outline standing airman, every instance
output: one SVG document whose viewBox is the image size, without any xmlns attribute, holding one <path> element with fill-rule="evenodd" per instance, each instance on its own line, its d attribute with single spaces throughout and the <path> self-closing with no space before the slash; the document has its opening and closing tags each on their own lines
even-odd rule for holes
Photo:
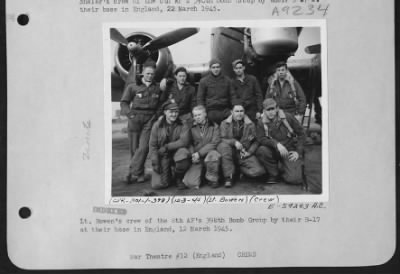
<svg viewBox="0 0 400 274">
<path fill-rule="evenodd" d="M 187 70 L 183 67 L 179 67 L 174 71 L 175 80 L 169 79 L 166 89 L 168 98 L 173 101 L 178 105 L 179 109 L 179 117 L 182 121 L 186 122 L 191 120 L 191 111 L 196 104 L 196 98 L 195 91 L 194 87 L 190 85 L 187 81 L 187 77 L 188 75 Z"/>
<path fill-rule="evenodd" d="M 207 113 L 208 119 L 215 123 L 220 124 L 222 120 L 226 119 L 230 114 L 231 103 L 233 95 L 231 89 L 231 82 L 229 78 L 221 73 L 221 62 L 216 59 L 212 59 L 209 64 L 210 68 L 210 74 L 202 78 L 199 83 L 197 94 L 197 104 L 205 106 Z"/>
<path fill-rule="evenodd" d="M 279 62 L 276 66 L 276 71 L 274 75 L 272 75 L 268 82 L 269 82 L 269 86 L 266 93 L 265 98 L 273 98 L 277 103 L 280 109 L 293 115 L 299 120 L 304 113 L 306 108 L 306 99 L 303 91 L 299 83 L 293 77 L 290 73 L 285 62 Z"/>
<path fill-rule="evenodd" d="M 144 165 L 149 149 L 149 140 L 151 128 L 157 117 L 156 116 L 161 104 L 162 93 L 158 83 L 154 82 L 155 63 L 146 61 L 143 65 L 143 76 L 136 82 L 131 83 L 126 86 L 123 93 L 120 104 L 121 108 L 121 114 L 128 116 L 128 133 L 131 161 L 130 159 L 129 173 L 127 177 L 127 183 L 133 183 L 137 182 L 142 183 L 145 181 L 144 174 Z"/>
<path fill-rule="evenodd" d="M 233 69 L 236 76 L 232 81 L 232 86 L 233 98 L 232 105 L 239 104 L 243 106 L 246 114 L 251 120 L 255 122 L 257 118 L 259 118 L 262 112 L 262 105 L 263 97 L 261 89 L 257 79 L 253 75 L 245 74 L 245 66 L 242 60 L 238 59 L 232 63 Z"/>
</svg>

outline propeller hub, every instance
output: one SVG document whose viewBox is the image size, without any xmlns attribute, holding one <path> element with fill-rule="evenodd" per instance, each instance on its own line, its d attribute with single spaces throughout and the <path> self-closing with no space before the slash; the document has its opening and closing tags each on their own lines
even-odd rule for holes
<svg viewBox="0 0 400 274">
<path fill-rule="evenodd" d="M 137 44 L 133 42 L 129 42 L 127 45 L 128 50 L 131 52 L 134 50 Z"/>
</svg>

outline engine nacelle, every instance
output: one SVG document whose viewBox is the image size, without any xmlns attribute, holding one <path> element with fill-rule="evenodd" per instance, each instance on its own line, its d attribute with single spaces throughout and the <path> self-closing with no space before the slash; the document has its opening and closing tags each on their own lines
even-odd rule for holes
<svg viewBox="0 0 400 274">
<path fill-rule="evenodd" d="M 169 73 L 173 70 L 173 63 L 172 56 L 168 48 L 162 48 L 162 49 L 151 51 L 149 58 L 156 62 L 155 80 L 159 81 Z M 116 68 L 119 74 L 125 82 L 130 68 L 132 64 L 129 56 L 129 52 L 127 47 L 119 44 L 116 48 L 115 55 L 115 60 Z M 126 38 L 129 42 L 133 42 L 142 46 L 156 37 L 146 32 L 136 32 L 129 34 Z M 145 60 L 138 60 L 138 66 L 141 66 Z"/>
<path fill-rule="evenodd" d="M 267 27 L 261 28 L 251 28 L 251 40 L 252 46 L 257 54 L 261 56 L 265 56 L 280 55 L 288 54 L 289 55 L 294 54 L 298 47 L 298 36 L 301 29 L 294 27 L 281 28 Z"/>
</svg>

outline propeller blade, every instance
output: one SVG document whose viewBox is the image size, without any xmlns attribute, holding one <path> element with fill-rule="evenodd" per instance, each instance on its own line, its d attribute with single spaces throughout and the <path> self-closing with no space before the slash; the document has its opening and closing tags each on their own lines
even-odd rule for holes
<svg viewBox="0 0 400 274">
<path fill-rule="evenodd" d="M 114 28 L 110 28 L 110 36 L 112 40 L 125 46 L 127 46 L 128 42 L 124 36 L 116 29 Z"/>
<path fill-rule="evenodd" d="M 135 57 L 132 58 L 132 63 L 129 71 L 127 76 L 125 85 L 127 85 L 136 81 L 136 69 L 137 61 Z"/>
<path fill-rule="evenodd" d="M 156 50 L 162 48 L 167 47 L 183 40 L 197 33 L 200 30 L 197 28 L 183 28 L 175 30 L 165 33 L 157 37 L 149 42 L 143 46 L 143 49 L 152 50 Z"/>
<path fill-rule="evenodd" d="M 305 50 L 306 53 L 311 54 L 320 54 L 321 52 L 321 44 L 314 44 L 316 45 L 311 45 L 306 47 Z"/>
</svg>

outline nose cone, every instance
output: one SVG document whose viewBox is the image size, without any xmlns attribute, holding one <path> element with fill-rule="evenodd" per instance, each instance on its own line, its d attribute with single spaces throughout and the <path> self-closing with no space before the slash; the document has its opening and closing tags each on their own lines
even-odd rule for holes
<svg viewBox="0 0 400 274">
<path fill-rule="evenodd" d="M 251 41 L 254 49 L 257 54 L 262 56 L 279 55 L 289 55 L 293 53 L 297 50 L 298 46 L 298 33 L 297 28 L 293 27 L 282 28 L 274 27 L 267 27 L 263 28 L 251 28 Z"/>
<path fill-rule="evenodd" d="M 127 46 L 128 50 L 131 51 L 135 48 L 136 44 L 137 43 L 131 42 L 129 42 Z"/>
</svg>

